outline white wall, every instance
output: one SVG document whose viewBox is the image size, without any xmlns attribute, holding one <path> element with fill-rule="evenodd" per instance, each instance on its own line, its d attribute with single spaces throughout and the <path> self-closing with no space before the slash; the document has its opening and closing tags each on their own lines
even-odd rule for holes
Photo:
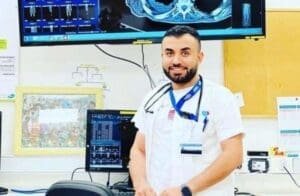
<svg viewBox="0 0 300 196">
<path fill-rule="evenodd" d="M 76 82 L 72 78 L 72 74 L 78 65 L 85 64 L 91 64 L 103 68 L 103 80 L 108 88 L 105 92 L 105 108 L 123 108 L 136 109 L 145 94 L 150 88 L 149 83 L 143 72 L 133 65 L 114 59 L 104 54 L 91 45 L 81 45 L 79 46 L 26 47 L 20 49 L 20 85 L 43 86 L 74 86 Z M 3 111 L 2 166 L 0 176 L 0 185 L 11 186 L 33 186 L 31 182 L 36 182 L 37 178 L 42 179 L 38 186 L 48 186 L 57 180 L 69 178 L 71 172 L 75 167 L 84 167 L 84 155 L 72 156 L 34 156 L 26 157 L 14 156 L 13 151 L 13 136 L 15 125 L 15 106 L 13 102 L 0 102 L 0 110 Z M 277 142 L 277 123 L 276 119 L 243 119 L 245 129 L 247 133 L 245 140 L 245 149 L 256 150 L 267 150 L 271 146 L 276 146 Z M 204 41 L 203 48 L 205 55 L 205 59 L 200 68 L 201 72 L 208 78 L 219 83 L 223 84 L 223 54 L 222 41 Z M 152 75 L 157 82 L 164 77 L 161 75 L 159 45 L 145 45 L 145 62 L 149 67 Z M 140 46 L 124 45 L 119 46 L 109 45 L 100 45 L 101 47 L 117 56 L 128 58 L 141 64 L 141 55 Z M 294 0 L 285 1 L 275 0 L 267 0 L 267 8 L 291 8 L 300 7 L 300 1 Z M 0 13 L 5 9 L 12 15 L 17 15 L 17 0 L 1 0 Z M 10 22 L 1 24 L 0 37 L 3 36 L 4 26 L 17 23 L 16 18 L 12 18 Z M 242 176 L 239 185 L 247 189 L 249 187 L 246 182 L 249 178 Z M 106 178 L 106 174 L 94 174 L 99 182 L 105 183 Z M 289 189 L 293 190 L 293 184 L 286 180 L 282 183 Z M 271 190 L 273 185 L 268 185 L 265 189 Z M 112 175 L 116 179 L 123 177 L 119 175 Z M 79 176 L 85 178 L 84 174 L 80 172 Z M 266 178 L 258 178 L 264 182 Z M 258 186 L 257 189 L 263 188 Z M 18 40 L 17 36 L 14 40 Z M 270 177 L 274 180 L 274 176 Z"/>
<path fill-rule="evenodd" d="M 283 0 L 285 1 L 279 0 L 266 0 L 266 8 L 269 9 L 299 9 L 300 7 L 300 2 L 297 0 Z"/>
</svg>

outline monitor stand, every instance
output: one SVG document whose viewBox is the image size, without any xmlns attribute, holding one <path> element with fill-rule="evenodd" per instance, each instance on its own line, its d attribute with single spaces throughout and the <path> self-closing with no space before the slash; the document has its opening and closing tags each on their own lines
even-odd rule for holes
<svg viewBox="0 0 300 196">
<path fill-rule="evenodd" d="M 115 183 L 118 185 L 114 185 L 111 187 L 113 190 L 117 190 L 119 192 L 134 192 L 133 184 L 129 173 L 128 174 L 128 180 L 126 181 L 122 181 L 121 183 L 119 182 Z"/>
<path fill-rule="evenodd" d="M 127 183 L 125 180 L 123 187 L 119 189 L 119 191 L 124 192 L 134 192 L 133 183 L 129 173 L 128 174 L 128 178 Z"/>
<path fill-rule="evenodd" d="M 134 189 L 132 180 L 130 175 L 128 172 L 128 178 L 127 187 L 129 191 L 133 191 Z"/>
</svg>

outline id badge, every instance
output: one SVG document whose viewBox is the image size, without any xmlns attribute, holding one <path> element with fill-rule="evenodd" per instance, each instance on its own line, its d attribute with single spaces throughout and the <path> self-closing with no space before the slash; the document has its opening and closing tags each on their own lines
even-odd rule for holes
<svg viewBox="0 0 300 196">
<path fill-rule="evenodd" d="M 181 153 L 182 154 L 200 155 L 202 154 L 202 144 L 198 143 L 184 143 L 180 145 Z"/>
</svg>

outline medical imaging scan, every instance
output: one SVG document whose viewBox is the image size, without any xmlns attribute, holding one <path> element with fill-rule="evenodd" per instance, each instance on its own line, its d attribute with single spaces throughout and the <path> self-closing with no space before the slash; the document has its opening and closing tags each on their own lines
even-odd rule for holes
<svg viewBox="0 0 300 196">
<path fill-rule="evenodd" d="M 208 0 L 211 2 L 209 4 L 204 0 L 149 0 L 126 0 L 126 4 L 130 9 L 131 13 L 138 17 L 146 17 L 154 21 L 168 23 L 184 24 L 189 23 L 205 23 L 218 22 L 231 17 L 231 0 Z"/>
<path fill-rule="evenodd" d="M 226 28 L 232 26 L 232 0 L 118 0 L 114 1 L 106 0 L 101 0 L 100 17 L 100 29 L 106 31 L 121 31 L 119 30 L 127 31 L 142 32 L 152 30 L 164 30 L 169 28 L 175 24 L 189 24 L 199 29 L 209 28 L 213 26 L 213 28 Z"/>
</svg>

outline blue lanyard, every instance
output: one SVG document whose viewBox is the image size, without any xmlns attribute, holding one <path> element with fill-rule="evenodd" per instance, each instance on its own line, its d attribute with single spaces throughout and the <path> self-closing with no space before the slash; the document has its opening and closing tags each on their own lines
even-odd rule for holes
<svg viewBox="0 0 300 196">
<path fill-rule="evenodd" d="M 193 87 L 193 88 L 182 97 L 181 96 L 180 100 L 176 103 L 175 97 L 173 91 L 173 89 L 170 90 L 169 93 L 172 105 L 176 112 L 182 117 L 191 120 L 195 120 L 197 123 L 199 116 L 199 110 L 202 92 L 202 80 L 200 77 L 200 79 Z M 192 98 L 198 91 L 200 91 L 200 95 L 197 108 L 195 114 L 190 113 L 182 111 L 181 110 L 181 109 L 185 102 Z"/>
</svg>

